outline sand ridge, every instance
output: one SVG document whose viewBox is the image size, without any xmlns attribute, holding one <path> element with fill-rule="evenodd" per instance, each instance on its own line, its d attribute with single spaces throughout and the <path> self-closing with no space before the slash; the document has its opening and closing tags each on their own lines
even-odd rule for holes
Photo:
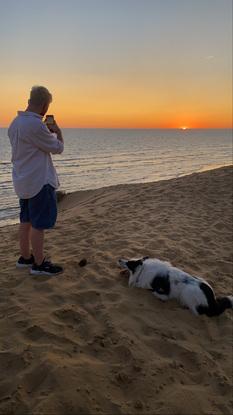
<svg viewBox="0 0 233 415">
<path fill-rule="evenodd" d="M 164 414 L 194 415 L 205 414 L 231 414 L 233 402 L 231 393 L 232 383 L 232 312 L 228 311 L 218 318 L 196 317 L 179 306 L 176 302 L 162 303 L 145 290 L 127 288 L 127 282 L 119 273 L 116 262 L 120 256 L 150 255 L 169 261 L 189 272 L 206 278 L 214 287 L 218 294 L 233 294 L 232 279 L 232 166 L 162 182 L 133 185 L 122 185 L 67 195 L 60 205 L 59 219 L 55 229 L 47 233 L 46 250 L 56 262 L 64 263 L 65 273 L 55 278 L 29 276 L 28 271 L 15 270 L 15 262 L 18 256 L 17 239 L 17 226 L 8 226 L 0 230 L 0 257 L 1 261 L 0 290 L 0 414 L 12 414 Z M 78 264 L 83 257 L 89 262 L 81 269 Z"/>
</svg>

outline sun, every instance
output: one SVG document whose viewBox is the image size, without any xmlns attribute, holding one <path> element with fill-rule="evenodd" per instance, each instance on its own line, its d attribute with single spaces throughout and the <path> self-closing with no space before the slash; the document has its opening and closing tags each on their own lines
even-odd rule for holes
<svg viewBox="0 0 233 415">
<path fill-rule="evenodd" d="M 187 130 L 189 128 L 187 126 L 183 126 L 179 128 L 182 130 Z"/>
</svg>

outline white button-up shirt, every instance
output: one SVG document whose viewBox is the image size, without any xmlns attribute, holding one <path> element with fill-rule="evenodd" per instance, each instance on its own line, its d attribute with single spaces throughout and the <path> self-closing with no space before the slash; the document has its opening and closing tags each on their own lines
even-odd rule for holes
<svg viewBox="0 0 233 415">
<path fill-rule="evenodd" d="M 62 142 L 58 140 L 56 134 L 50 132 L 46 125 L 42 121 L 43 117 L 36 113 L 28 111 L 18 111 L 18 115 L 11 124 L 8 130 L 8 134 L 12 148 L 12 160 L 13 168 L 12 175 L 15 192 L 19 198 L 26 199 L 34 197 L 42 188 L 45 184 L 49 184 L 56 188 L 59 186 L 59 182 L 56 171 L 53 165 L 51 154 L 58 154 L 63 152 L 64 146 Z"/>
</svg>

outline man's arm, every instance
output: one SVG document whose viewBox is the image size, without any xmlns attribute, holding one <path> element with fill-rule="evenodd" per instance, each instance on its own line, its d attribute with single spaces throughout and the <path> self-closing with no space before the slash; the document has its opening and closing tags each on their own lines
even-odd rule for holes
<svg viewBox="0 0 233 415">
<path fill-rule="evenodd" d="M 30 141 L 32 141 L 34 145 L 40 149 L 41 150 L 47 153 L 58 154 L 62 153 L 64 149 L 64 142 L 63 137 L 61 131 L 57 125 L 56 123 L 56 136 L 51 132 L 48 129 L 46 125 L 42 122 L 40 122 L 37 126 L 36 130 L 31 133 L 30 137 Z"/>
</svg>

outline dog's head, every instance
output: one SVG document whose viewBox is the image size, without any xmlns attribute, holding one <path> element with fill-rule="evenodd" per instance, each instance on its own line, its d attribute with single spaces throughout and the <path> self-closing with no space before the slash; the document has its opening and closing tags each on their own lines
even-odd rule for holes
<svg viewBox="0 0 233 415">
<path fill-rule="evenodd" d="M 143 265 L 144 261 L 146 261 L 149 257 L 147 256 L 139 259 L 120 259 L 119 258 L 118 263 L 121 268 L 129 271 L 130 275 L 135 274 Z"/>
</svg>

